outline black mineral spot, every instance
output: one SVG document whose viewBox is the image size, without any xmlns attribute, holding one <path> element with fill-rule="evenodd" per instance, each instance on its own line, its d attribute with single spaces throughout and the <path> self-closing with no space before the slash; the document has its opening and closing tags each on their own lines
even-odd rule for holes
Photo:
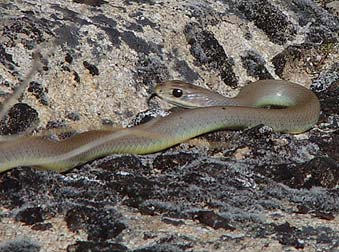
<svg viewBox="0 0 339 252">
<path fill-rule="evenodd" d="M 28 225 L 31 225 L 42 222 L 44 221 L 43 212 L 42 208 L 38 207 L 33 207 L 31 208 L 27 208 L 23 210 L 18 213 L 17 214 L 15 218 L 18 221 L 20 221 Z"/>
<path fill-rule="evenodd" d="M 339 29 L 339 20 L 337 15 L 331 15 L 328 11 L 325 6 L 329 1 L 322 2 L 324 8 L 319 8 L 317 2 L 309 1 L 294 1 L 290 2 L 286 2 L 288 7 L 298 16 L 297 20 L 302 27 L 308 26 L 307 36 L 305 42 L 308 43 L 330 43 L 338 40 L 336 35 Z"/>
<path fill-rule="evenodd" d="M 170 224 L 176 226 L 184 225 L 185 223 L 185 222 L 179 219 L 177 219 L 166 217 L 164 217 L 160 220 L 163 220 L 161 221 L 167 224 Z"/>
<path fill-rule="evenodd" d="M 250 32 L 246 32 L 244 35 L 244 37 L 246 40 L 250 40 L 254 37 L 253 36 Z"/>
<path fill-rule="evenodd" d="M 89 70 L 89 71 L 92 76 L 99 75 L 99 71 L 97 67 L 95 65 L 88 63 L 90 62 L 84 61 L 83 64 L 86 69 Z"/>
<path fill-rule="evenodd" d="M 60 68 L 63 70 L 69 72 L 71 72 L 71 70 L 69 66 L 66 66 L 64 65 Z"/>
<path fill-rule="evenodd" d="M 33 230 L 42 231 L 51 230 L 53 227 L 54 226 L 50 223 L 36 223 L 32 225 L 31 228 Z"/>
<path fill-rule="evenodd" d="M 297 209 L 296 213 L 301 214 L 306 214 L 310 212 L 310 210 L 307 206 L 303 205 L 297 205 Z"/>
<path fill-rule="evenodd" d="M 338 39 L 336 35 L 332 32 L 323 26 L 319 27 L 312 27 L 309 31 L 307 35 L 306 40 L 308 43 L 321 44 L 337 43 Z"/>
<path fill-rule="evenodd" d="M 128 46 L 134 50 L 139 53 L 142 53 L 146 55 L 150 54 L 150 52 L 154 52 L 154 50 L 150 45 L 149 43 L 148 43 L 143 39 L 135 35 L 133 32 L 129 31 L 124 31 L 121 35 L 122 40 L 125 41 Z"/>
<path fill-rule="evenodd" d="M 144 13 L 140 11 L 136 11 L 135 13 L 131 13 L 130 16 L 131 18 L 132 16 L 133 20 L 136 20 L 138 24 L 140 24 L 142 27 L 149 26 L 154 29 L 157 27 L 157 24 L 153 22 L 149 19 L 146 17 L 145 17 Z"/>
<path fill-rule="evenodd" d="M 330 221 L 335 219 L 336 216 L 332 213 L 320 211 L 318 211 L 315 213 L 315 217 L 317 217 L 317 218 Z"/>
<path fill-rule="evenodd" d="M 160 242 L 160 244 L 153 245 L 140 248 L 133 250 L 133 252 L 180 252 L 189 251 L 184 248 L 180 248 L 182 247 L 180 246 L 169 244 L 167 243 L 174 239 L 176 237 L 166 237 L 158 242 Z"/>
<path fill-rule="evenodd" d="M 79 74 L 75 71 L 73 71 L 74 80 L 78 83 L 80 83 L 80 79 L 81 81 Z"/>
<path fill-rule="evenodd" d="M 189 65 L 188 65 L 186 61 L 182 60 L 176 60 L 175 63 L 175 70 L 179 72 L 181 76 L 183 76 L 186 81 L 190 82 L 190 83 L 195 81 L 195 80 L 199 79 L 199 74 L 192 70 Z"/>
<path fill-rule="evenodd" d="M 47 130 L 48 129 L 52 129 L 61 128 L 67 127 L 67 126 L 64 120 L 54 120 L 56 121 L 51 120 L 53 121 L 48 121 L 46 125 Z"/>
<path fill-rule="evenodd" d="M 41 250 L 41 246 L 38 244 L 32 241 L 30 240 L 32 239 L 16 239 L 5 243 L 1 243 L 0 246 L 0 251 L 3 252 L 15 252 L 13 251 L 20 252 L 40 252 Z"/>
<path fill-rule="evenodd" d="M 124 156 L 113 158 L 107 161 L 100 163 L 100 168 L 110 171 L 110 172 L 118 170 L 123 170 L 128 168 L 129 167 L 133 167 L 136 169 L 141 169 L 144 167 L 143 166 L 140 159 L 138 157 L 130 155 L 126 155 Z"/>
<path fill-rule="evenodd" d="M 313 87 L 314 91 L 317 92 L 317 95 L 320 101 L 321 107 L 321 111 L 322 113 L 320 119 L 321 123 L 324 119 L 324 117 L 327 118 L 331 115 L 335 114 L 339 115 L 339 98 L 338 100 L 339 94 L 339 76 L 335 78 L 332 77 L 332 84 L 326 88 L 326 89 L 319 93 L 318 88 L 320 89 L 324 89 L 324 87 L 323 86 Z M 339 64 L 335 62 L 329 71 L 334 72 L 339 68 Z M 333 128 L 337 128 L 333 124 Z"/>
<path fill-rule="evenodd" d="M 92 17 L 92 20 L 96 23 L 100 24 L 101 26 L 105 27 L 109 28 L 108 27 L 112 29 L 116 27 L 117 23 L 115 20 L 103 14 L 99 14 L 97 15 Z"/>
<path fill-rule="evenodd" d="M 57 43 L 61 45 L 68 45 L 67 49 L 71 48 L 75 48 L 80 45 L 79 44 L 79 32 L 78 28 L 74 25 L 63 25 L 63 26 L 56 28 L 54 31 L 57 38 Z M 63 9 L 58 6 L 53 6 L 56 10 L 60 10 L 64 15 L 64 20 L 68 19 L 65 17 L 68 17 L 74 24 L 75 20 L 77 20 L 83 25 L 84 25 L 88 22 L 84 20 L 78 20 L 77 13 L 67 10 Z"/>
<path fill-rule="evenodd" d="M 220 16 L 223 14 L 217 13 L 219 12 L 208 4 L 203 2 L 202 2 L 198 4 L 190 4 L 185 7 L 187 8 L 184 13 L 191 19 L 196 19 L 197 23 L 201 24 L 206 27 L 206 26 L 210 25 L 214 26 L 218 24 L 220 21 Z"/>
<path fill-rule="evenodd" d="M 111 239 L 115 237 L 121 233 L 126 227 L 120 219 L 120 215 L 113 209 L 100 209 L 89 207 L 75 207 L 66 212 L 65 220 L 69 229 L 74 232 L 80 229 L 86 230 L 89 240 L 98 241 L 103 241 Z"/>
<path fill-rule="evenodd" d="M 11 54 L 7 53 L 5 48 L 1 43 L 0 46 L 0 63 L 10 70 L 14 70 L 18 65 L 13 61 L 13 58 Z"/>
<path fill-rule="evenodd" d="M 101 124 L 107 126 L 113 126 L 114 124 L 114 123 L 111 119 L 107 118 L 103 118 L 102 120 L 101 118 Z"/>
<path fill-rule="evenodd" d="M 302 53 L 303 48 L 300 46 L 288 46 L 284 51 L 280 53 L 273 57 L 273 59 L 271 60 L 275 68 L 275 72 L 278 76 L 282 78 L 283 76 L 284 69 L 286 65 L 288 62 L 292 62 L 296 60 L 300 60 L 303 56 L 303 51 Z"/>
<path fill-rule="evenodd" d="M 73 60 L 73 58 L 70 53 L 67 53 L 65 57 L 65 61 L 70 64 L 72 64 Z"/>
<path fill-rule="evenodd" d="M 44 90 L 42 86 L 43 85 L 37 82 L 33 81 L 31 83 L 30 81 L 28 88 L 28 92 L 30 92 L 34 94 L 35 95 L 39 95 L 44 92 Z"/>
<path fill-rule="evenodd" d="M 128 30 L 130 30 L 138 32 L 143 32 L 143 27 L 139 24 L 131 22 L 127 27 Z"/>
<path fill-rule="evenodd" d="M 106 4 L 109 2 L 102 0 L 73 0 L 73 2 L 87 5 L 95 7 L 99 7 L 104 4 Z"/>
<path fill-rule="evenodd" d="M 286 164 L 279 165 L 266 167 L 258 167 L 258 172 L 279 182 L 289 186 L 293 188 L 302 188 L 309 189 L 313 187 L 321 186 L 327 188 L 333 188 L 338 185 L 339 177 L 339 170 L 338 166 L 336 162 L 330 158 L 326 157 L 317 157 L 302 164 L 297 165 L 291 164 L 290 165 Z"/>
<path fill-rule="evenodd" d="M 144 27 L 145 26 L 149 26 L 154 29 L 155 28 L 157 27 L 157 24 L 151 21 L 147 18 L 142 15 L 137 21 L 138 23 Z"/>
<path fill-rule="evenodd" d="M 285 224 L 278 225 L 274 225 L 274 230 L 276 233 L 277 238 L 280 244 L 281 243 L 283 245 L 292 246 L 296 248 L 297 249 L 303 249 L 305 245 L 303 239 L 299 238 L 298 230 L 287 222 L 283 223 Z"/>
<path fill-rule="evenodd" d="M 47 88 L 44 88 L 40 83 L 33 81 L 31 82 L 30 82 L 27 90 L 33 94 L 39 101 L 40 103 L 44 105 L 48 105 L 49 103 L 49 99 L 47 95 L 45 94 L 48 92 Z"/>
<path fill-rule="evenodd" d="M 68 246 L 67 248 L 67 252 L 125 252 L 129 251 L 128 248 L 120 244 L 106 241 L 105 242 L 89 241 L 77 241 L 76 243 Z"/>
<path fill-rule="evenodd" d="M 243 66 L 246 70 L 248 75 L 260 79 L 273 79 L 273 77 L 269 72 L 265 66 L 266 63 L 264 59 L 257 53 L 253 51 L 247 51 L 245 56 L 241 56 L 241 58 Z"/>
<path fill-rule="evenodd" d="M 186 39 L 187 43 L 191 45 L 190 52 L 195 57 L 197 65 L 202 65 L 206 66 L 210 69 L 216 70 L 220 75 L 225 84 L 232 87 L 236 87 L 238 81 L 233 69 L 234 64 L 232 59 L 227 56 L 223 48 L 211 32 L 203 30 L 200 26 L 194 23 L 186 25 L 184 32 Z"/>
<path fill-rule="evenodd" d="M 80 114 L 77 112 L 68 112 L 67 114 L 66 112 L 66 117 L 71 120 L 74 121 L 79 121 L 80 119 Z"/>
<path fill-rule="evenodd" d="M 127 196 L 128 198 L 125 203 L 133 207 L 137 207 L 142 202 L 150 198 L 153 194 L 157 183 L 148 178 L 144 176 L 132 176 L 120 175 L 122 176 L 117 176 L 116 180 L 111 186 L 121 194 Z"/>
<path fill-rule="evenodd" d="M 29 50 L 35 49 L 36 45 L 41 43 L 45 40 L 44 36 L 47 34 L 51 35 L 52 33 L 46 25 L 46 22 L 42 21 L 34 16 L 27 15 L 20 18 L 16 18 L 10 19 L 9 23 L 3 27 L 3 31 L 2 36 L 7 38 L 6 42 L 6 46 L 10 47 L 14 47 L 16 43 L 20 43 Z"/>
<path fill-rule="evenodd" d="M 257 1 L 240 1 L 235 4 L 239 11 L 243 13 L 248 20 L 253 21 L 256 26 L 261 29 L 265 32 L 272 42 L 282 45 L 288 40 L 294 37 L 296 33 L 296 30 L 293 24 L 289 21 L 287 17 L 283 12 L 266 0 L 259 0 Z"/>
<path fill-rule="evenodd" d="M 295 231 L 296 229 L 296 228 L 291 226 L 288 222 L 286 222 L 280 225 L 276 225 L 275 227 L 275 231 L 279 233 L 290 233 Z"/>
<path fill-rule="evenodd" d="M 154 169 L 166 171 L 166 170 L 175 169 L 182 166 L 187 165 L 194 161 L 196 159 L 196 155 L 189 153 L 181 153 L 177 154 L 166 154 L 160 155 L 155 158 L 153 162 L 153 167 Z"/>
<path fill-rule="evenodd" d="M 326 157 L 317 157 L 307 162 L 296 167 L 296 169 L 300 171 L 303 175 L 304 179 L 301 185 L 303 188 L 309 188 L 313 187 L 320 186 L 327 188 L 334 188 L 339 185 L 339 167 L 338 163 L 334 160 L 330 158 Z M 293 183 L 291 186 L 295 186 Z M 299 187 L 300 185 L 296 186 Z"/>
<path fill-rule="evenodd" d="M 148 86 L 152 86 L 155 83 L 159 83 L 169 78 L 169 72 L 167 67 L 158 57 L 154 56 L 149 56 L 141 55 L 138 60 L 137 65 L 137 77 L 141 79 L 142 83 Z"/>
<path fill-rule="evenodd" d="M 107 27 L 101 27 L 105 32 L 109 38 L 112 44 L 116 46 L 117 47 L 119 47 L 121 43 L 120 36 L 121 35 L 119 31 L 115 28 Z"/>
<path fill-rule="evenodd" d="M 201 223 L 211 227 L 215 229 L 218 229 L 223 228 L 223 229 L 232 231 L 236 229 L 228 223 L 230 222 L 229 221 L 221 216 L 217 214 L 212 211 L 206 211 L 200 211 L 195 214 L 194 219 L 198 220 Z"/>
<path fill-rule="evenodd" d="M 39 121 L 39 117 L 37 111 L 28 105 L 24 103 L 17 103 L 10 109 L 8 113 L 2 121 L 1 119 L 0 126 L 0 133 L 3 135 L 10 135 L 17 134 L 24 131 L 37 125 Z"/>
<path fill-rule="evenodd" d="M 134 126 L 146 123 L 150 121 L 156 117 L 155 115 L 156 115 L 154 111 L 152 110 L 146 110 L 148 111 L 143 111 L 134 116 L 134 118 L 133 118 L 128 126 Z"/>
<path fill-rule="evenodd" d="M 284 55 L 280 54 L 278 54 L 272 59 L 272 63 L 273 63 L 275 69 L 275 73 L 280 77 L 284 76 L 283 75 L 284 69 L 286 65 L 287 61 L 286 57 Z"/>
<path fill-rule="evenodd" d="M 8 2 L 0 2 L 0 7 L 4 8 L 2 9 L 6 9 L 9 10 L 7 9 L 13 8 L 13 4 Z"/>
<path fill-rule="evenodd" d="M 155 1 L 153 0 L 124 0 L 124 3 L 128 5 L 130 5 L 134 3 L 139 4 L 145 4 L 154 5 L 155 3 Z"/>
</svg>

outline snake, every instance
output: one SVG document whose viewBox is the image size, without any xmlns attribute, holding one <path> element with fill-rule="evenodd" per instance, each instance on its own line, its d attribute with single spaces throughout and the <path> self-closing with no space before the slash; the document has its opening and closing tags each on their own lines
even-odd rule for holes
<svg viewBox="0 0 339 252">
<path fill-rule="evenodd" d="M 162 151 L 190 139 L 206 133 L 223 129 L 229 129 L 248 128 L 263 124 L 278 132 L 296 134 L 304 132 L 310 129 L 317 123 L 320 112 L 320 104 L 316 95 L 310 90 L 298 84 L 282 80 L 260 80 L 245 85 L 235 97 L 229 98 L 213 91 L 178 80 L 169 80 L 156 85 L 153 94 L 170 103 L 186 108 L 163 117 L 155 118 L 143 124 L 128 128 L 115 128 L 86 131 L 64 140 L 57 141 L 41 136 L 17 136 L 13 139 L 0 142 L 0 172 L 4 172 L 13 168 L 21 166 L 27 166 L 59 172 L 64 172 L 74 167 L 94 159 L 112 154 L 148 154 Z"/>
</svg>

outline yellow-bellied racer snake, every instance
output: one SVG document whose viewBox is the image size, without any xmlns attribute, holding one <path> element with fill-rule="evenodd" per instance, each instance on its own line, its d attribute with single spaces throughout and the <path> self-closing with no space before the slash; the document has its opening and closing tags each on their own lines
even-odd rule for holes
<svg viewBox="0 0 339 252">
<path fill-rule="evenodd" d="M 129 128 L 106 130 L 97 130 L 84 132 L 63 141 L 54 141 L 38 136 L 19 136 L 12 140 L 5 141 L 0 143 L 0 172 L 19 166 L 29 166 L 63 172 L 77 165 L 93 159 L 115 153 L 120 154 L 144 154 L 157 152 L 202 134 L 209 132 L 226 128 L 243 128 L 256 126 L 262 124 L 272 127 L 274 131 L 292 133 L 301 133 L 313 127 L 317 123 L 320 111 L 319 100 L 313 92 L 297 84 L 285 81 L 273 80 L 264 80 L 247 84 L 235 98 L 226 98 L 217 93 L 188 84 L 181 81 L 167 81 L 156 86 L 155 93 L 160 97 L 172 103 L 188 107 L 204 106 L 197 108 L 189 109 L 173 113 L 165 117 L 154 119 L 144 124 Z M 278 109 L 268 109 L 263 106 L 275 105 L 285 107 Z"/>
</svg>

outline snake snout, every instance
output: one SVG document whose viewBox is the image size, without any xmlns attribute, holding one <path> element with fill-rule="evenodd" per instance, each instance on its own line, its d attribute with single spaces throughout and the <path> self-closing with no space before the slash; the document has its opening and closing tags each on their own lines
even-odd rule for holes
<svg viewBox="0 0 339 252">
<path fill-rule="evenodd" d="M 154 92 L 148 97 L 147 102 L 147 104 L 150 105 L 150 102 L 153 98 L 158 96 L 156 92 Z"/>
</svg>

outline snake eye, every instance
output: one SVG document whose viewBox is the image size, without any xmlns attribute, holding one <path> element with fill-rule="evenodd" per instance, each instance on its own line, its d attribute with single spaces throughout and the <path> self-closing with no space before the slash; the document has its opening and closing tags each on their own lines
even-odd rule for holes
<svg viewBox="0 0 339 252">
<path fill-rule="evenodd" d="M 172 91 L 172 95 L 177 98 L 181 97 L 183 95 L 183 91 L 180 89 L 173 89 Z"/>
</svg>

